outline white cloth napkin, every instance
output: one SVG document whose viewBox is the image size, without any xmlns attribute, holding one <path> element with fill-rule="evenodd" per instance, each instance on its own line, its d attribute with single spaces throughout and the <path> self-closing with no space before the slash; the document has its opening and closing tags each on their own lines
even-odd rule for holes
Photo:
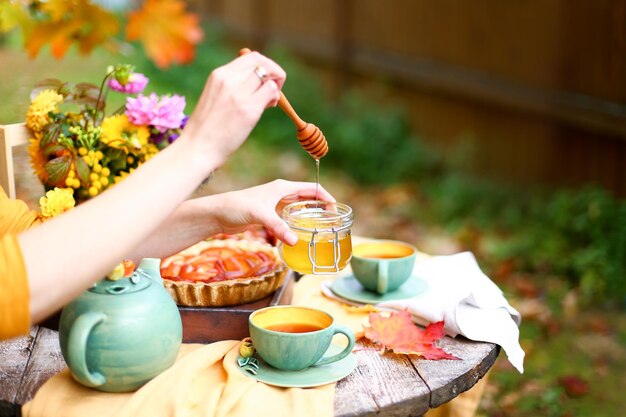
<svg viewBox="0 0 626 417">
<path fill-rule="evenodd" d="M 413 274 L 427 282 L 428 289 L 416 297 L 402 300 L 388 301 L 378 305 L 399 310 L 407 309 L 421 325 L 444 320 L 446 333 L 453 337 L 460 334 L 472 340 L 496 343 L 504 349 L 510 362 L 519 372 L 523 374 L 523 362 L 525 354 L 519 343 L 519 326 L 521 322 L 521 314 L 510 305 L 497 285 L 482 272 L 472 252 L 463 252 L 454 255 L 433 257 L 416 263 Z"/>
<path fill-rule="evenodd" d="M 407 299 L 382 302 L 376 305 L 384 309 L 407 310 L 413 315 L 413 320 L 422 325 L 444 320 L 446 333 L 452 337 L 460 334 L 471 340 L 489 342 L 500 345 L 506 353 L 509 361 L 519 372 L 523 374 L 523 362 L 525 354 L 519 343 L 519 326 L 521 322 L 521 315 L 508 302 L 501 291 L 494 282 L 482 272 L 472 252 L 462 252 L 455 255 L 430 257 L 425 260 L 419 259 L 412 274 L 428 283 L 427 289 L 415 297 Z M 330 291 L 329 285 L 322 285 L 322 293 L 337 299 L 341 299 Z"/>
</svg>

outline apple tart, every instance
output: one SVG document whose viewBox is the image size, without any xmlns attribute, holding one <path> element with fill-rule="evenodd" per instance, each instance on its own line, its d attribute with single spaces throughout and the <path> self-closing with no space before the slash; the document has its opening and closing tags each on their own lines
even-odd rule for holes
<svg viewBox="0 0 626 417">
<path fill-rule="evenodd" d="M 268 244 L 242 240 L 225 239 L 221 240 L 202 241 L 161 261 L 161 274 L 166 289 L 178 305 L 200 307 L 212 307 L 238 305 L 258 300 L 272 293 L 282 285 L 288 269 L 279 257 L 276 248 Z"/>
</svg>

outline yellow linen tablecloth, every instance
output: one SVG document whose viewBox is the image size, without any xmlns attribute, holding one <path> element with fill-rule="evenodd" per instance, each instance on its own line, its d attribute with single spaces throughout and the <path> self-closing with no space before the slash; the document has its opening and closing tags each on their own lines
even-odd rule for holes
<svg viewBox="0 0 626 417">
<path fill-rule="evenodd" d="M 174 365 L 135 392 L 129 393 L 106 393 L 84 387 L 74 381 L 67 369 L 56 375 L 41 387 L 33 400 L 23 406 L 22 412 L 24 417 L 140 417 L 179 416 L 226 417 L 275 416 L 279 417 L 308 416 L 333 416 L 334 384 L 309 389 L 272 387 L 243 375 L 236 363 L 240 341 L 222 341 L 207 345 L 193 344 L 184 344 Z"/>
</svg>

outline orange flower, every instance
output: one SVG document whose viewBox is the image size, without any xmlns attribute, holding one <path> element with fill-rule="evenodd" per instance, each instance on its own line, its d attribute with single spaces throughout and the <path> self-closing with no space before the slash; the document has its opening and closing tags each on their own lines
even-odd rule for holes
<svg viewBox="0 0 626 417">
<path fill-rule="evenodd" d="M 30 157 L 30 162 L 33 169 L 35 173 L 41 182 L 45 184 L 48 179 L 48 173 L 45 167 L 46 161 L 40 149 L 40 142 L 43 135 L 39 133 L 34 133 L 35 138 L 32 138 L 29 140 L 28 153 Z"/>
</svg>

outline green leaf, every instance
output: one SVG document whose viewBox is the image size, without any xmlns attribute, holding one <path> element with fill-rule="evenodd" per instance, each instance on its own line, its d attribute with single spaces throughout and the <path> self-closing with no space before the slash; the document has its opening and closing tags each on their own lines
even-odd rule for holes
<svg viewBox="0 0 626 417">
<path fill-rule="evenodd" d="M 58 93 L 63 95 L 65 100 L 66 99 L 71 95 L 71 93 L 74 84 L 70 82 L 65 82 L 58 88 Z"/>
<path fill-rule="evenodd" d="M 92 83 L 86 83 L 82 82 L 84 83 L 79 83 L 75 85 L 74 90 L 75 88 L 75 93 L 78 92 L 95 91 L 96 93 L 99 92 L 99 87 L 96 85 Z"/>
<path fill-rule="evenodd" d="M 43 156 L 48 157 L 50 157 L 49 156 L 67 149 L 67 147 L 61 144 L 55 143 L 57 144 L 51 144 L 43 148 Z"/>
<path fill-rule="evenodd" d="M 125 159 L 115 159 L 110 162 L 109 167 L 110 168 L 112 172 L 118 172 L 126 169 L 127 168 L 127 164 Z"/>
<path fill-rule="evenodd" d="M 63 187 L 66 178 L 71 166 L 71 162 L 72 158 L 68 155 L 64 155 L 53 159 L 49 161 L 45 164 L 45 168 L 48 173 L 49 177 L 49 181 L 52 185 L 57 186 Z"/>
<path fill-rule="evenodd" d="M 31 92 L 30 97 L 31 101 L 35 99 L 38 94 L 45 90 L 53 90 L 59 93 L 64 84 L 63 82 L 58 79 L 47 78 L 49 79 L 44 79 L 36 83 L 35 86 Z"/>
<path fill-rule="evenodd" d="M 74 86 L 72 91 L 71 102 L 78 104 L 88 105 L 95 107 L 97 103 L 100 92 L 99 87 L 93 84 L 89 83 L 79 83 Z M 101 109 L 104 105 L 104 99 L 100 104 Z"/>
<path fill-rule="evenodd" d="M 126 169 L 127 165 L 126 160 L 127 155 L 125 151 L 121 149 L 111 148 L 107 148 L 105 152 L 105 162 L 107 166 L 111 169 L 112 173 L 116 173 L 122 170 Z"/>
<path fill-rule="evenodd" d="M 72 136 L 72 135 L 69 129 L 71 126 L 67 123 L 63 122 L 65 123 L 61 123 L 61 133 L 67 138 L 71 138 Z"/>
<path fill-rule="evenodd" d="M 61 132 L 61 126 L 55 123 L 56 124 L 48 124 L 44 129 L 44 134 L 41 140 L 40 144 L 40 148 L 45 148 L 52 144 L 57 143 L 59 135 Z"/>
<path fill-rule="evenodd" d="M 76 169 L 77 176 L 81 183 L 85 187 L 89 185 L 89 178 L 90 170 L 87 164 L 81 156 L 77 156 L 74 158 L 74 162 Z"/>
</svg>

